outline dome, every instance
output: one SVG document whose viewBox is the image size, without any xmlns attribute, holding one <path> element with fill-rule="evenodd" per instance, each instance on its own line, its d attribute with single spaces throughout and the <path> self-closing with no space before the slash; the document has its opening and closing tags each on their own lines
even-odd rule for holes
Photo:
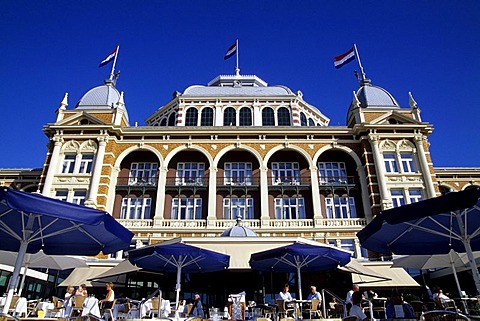
<svg viewBox="0 0 480 321">
<path fill-rule="evenodd" d="M 85 94 L 83 96 L 77 104 L 75 108 L 78 109 L 110 109 L 115 107 L 120 98 L 120 94 L 114 85 L 113 81 L 109 80 L 105 80 L 105 84 L 94 88 L 90 90 Z"/>
<path fill-rule="evenodd" d="M 237 221 L 236 225 L 232 227 L 225 230 L 220 236 L 223 237 L 257 237 L 257 234 L 252 230 L 248 228 L 241 225 L 241 218 L 242 217 L 238 216 L 236 221 Z"/>
<path fill-rule="evenodd" d="M 386 90 L 380 87 L 371 85 L 369 81 L 366 80 L 357 92 L 356 94 L 361 105 L 360 107 L 365 108 L 371 107 L 378 108 L 400 108 L 400 107 L 392 95 Z"/>
</svg>

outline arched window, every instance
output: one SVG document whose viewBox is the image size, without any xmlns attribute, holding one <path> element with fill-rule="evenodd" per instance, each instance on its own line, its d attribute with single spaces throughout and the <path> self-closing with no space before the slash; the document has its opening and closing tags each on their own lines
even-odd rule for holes
<svg viewBox="0 0 480 321">
<path fill-rule="evenodd" d="M 230 107 L 229 107 L 224 110 L 224 126 L 236 126 L 236 112 L 234 108 Z"/>
<path fill-rule="evenodd" d="M 273 126 L 275 125 L 274 116 L 273 108 L 267 107 L 262 110 L 262 125 L 265 126 Z"/>
<path fill-rule="evenodd" d="M 302 111 L 300 114 L 300 120 L 301 126 L 307 126 L 307 119 L 304 113 Z"/>
<path fill-rule="evenodd" d="M 277 120 L 278 126 L 289 126 L 291 125 L 291 121 L 290 112 L 287 108 L 283 107 L 282 107 L 278 109 L 277 114 Z"/>
<path fill-rule="evenodd" d="M 167 118 L 163 118 L 160 123 L 160 126 L 166 126 L 167 122 Z"/>
<path fill-rule="evenodd" d="M 239 125 L 242 126 L 252 126 L 252 114 L 250 108 L 246 107 L 240 109 L 239 120 Z"/>
<path fill-rule="evenodd" d="M 170 114 L 168 120 L 168 126 L 175 126 L 176 115 L 174 112 Z"/>
<path fill-rule="evenodd" d="M 309 118 L 308 121 L 308 126 L 315 126 L 315 123 L 313 119 L 311 118 Z"/>
<path fill-rule="evenodd" d="M 201 114 L 201 126 L 213 126 L 213 109 L 209 107 L 205 107 L 207 108 L 203 108 Z"/>
<path fill-rule="evenodd" d="M 185 126 L 197 126 L 198 122 L 197 123 L 198 117 L 198 111 L 196 108 L 192 107 L 193 108 L 189 108 L 186 113 Z"/>
</svg>

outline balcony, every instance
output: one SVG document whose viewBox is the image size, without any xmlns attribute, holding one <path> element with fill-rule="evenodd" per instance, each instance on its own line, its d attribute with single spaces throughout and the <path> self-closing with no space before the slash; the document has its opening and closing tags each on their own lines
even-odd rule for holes
<svg viewBox="0 0 480 321">
<path fill-rule="evenodd" d="M 269 185 L 269 190 L 283 190 L 281 191 L 289 190 L 293 190 L 297 191 L 302 190 L 310 190 L 311 181 L 310 177 L 290 176 L 283 176 L 275 177 L 271 176 L 267 178 Z"/>
<path fill-rule="evenodd" d="M 353 176 L 321 176 L 323 177 L 319 177 L 319 185 L 322 186 L 334 186 L 332 187 L 341 186 L 346 186 L 351 187 L 355 186 L 355 177 Z"/>
<path fill-rule="evenodd" d="M 153 176 L 151 177 L 118 177 L 116 189 L 119 190 L 125 190 L 129 191 L 134 190 L 140 190 L 144 191 L 150 189 L 156 189 L 158 184 L 158 177 Z"/>
<path fill-rule="evenodd" d="M 216 181 L 217 189 L 222 190 L 232 190 L 236 189 L 247 190 L 255 190 L 259 188 L 259 177 L 231 177 L 226 176 L 222 177 L 217 177 Z"/>
<path fill-rule="evenodd" d="M 206 190 L 208 186 L 208 177 L 167 177 L 166 182 L 166 190 L 173 190 L 177 191 L 184 190 L 190 190 L 194 191 L 201 190 Z"/>
</svg>

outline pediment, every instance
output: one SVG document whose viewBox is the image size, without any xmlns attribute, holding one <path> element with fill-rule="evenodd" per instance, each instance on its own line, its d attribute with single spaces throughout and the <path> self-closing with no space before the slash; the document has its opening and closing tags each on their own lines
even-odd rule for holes
<svg viewBox="0 0 480 321">
<path fill-rule="evenodd" d="M 410 124 L 415 125 L 421 124 L 422 123 L 418 121 L 411 117 L 409 117 L 395 110 L 387 112 L 386 113 L 378 117 L 370 122 L 371 124 L 380 125 Z"/>
<path fill-rule="evenodd" d="M 106 123 L 86 112 L 82 111 L 65 118 L 62 120 L 56 123 L 56 125 L 74 126 L 82 124 L 97 125 L 106 125 Z"/>
</svg>

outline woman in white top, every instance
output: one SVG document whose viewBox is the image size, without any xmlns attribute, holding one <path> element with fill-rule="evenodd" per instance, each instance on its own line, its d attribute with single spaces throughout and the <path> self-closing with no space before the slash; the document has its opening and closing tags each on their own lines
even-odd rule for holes
<svg viewBox="0 0 480 321">
<path fill-rule="evenodd" d="M 114 301 L 115 295 L 114 297 L 113 285 L 114 287 L 113 283 L 109 282 L 110 283 L 106 283 L 106 287 L 107 293 L 105 299 L 99 300 L 100 304 L 102 302 L 110 302 Z"/>
</svg>

